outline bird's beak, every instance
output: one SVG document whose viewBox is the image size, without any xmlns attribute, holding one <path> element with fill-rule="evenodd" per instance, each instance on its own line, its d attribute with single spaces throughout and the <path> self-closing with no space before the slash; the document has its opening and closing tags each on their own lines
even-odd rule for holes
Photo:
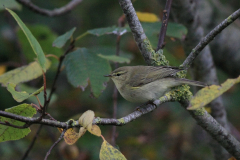
<svg viewBox="0 0 240 160">
<path fill-rule="evenodd" d="M 112 77 L 112 75 L 110 74 L 108 75 L 104 75 L 104 77 Z"/>
</svg>

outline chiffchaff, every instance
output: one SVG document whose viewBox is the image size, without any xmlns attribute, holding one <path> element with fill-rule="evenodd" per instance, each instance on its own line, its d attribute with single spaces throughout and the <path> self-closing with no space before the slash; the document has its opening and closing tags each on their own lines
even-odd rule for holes
<svg viewBox="0 0 240 160">
<path fill-rule="evenodd" d="M 175 67 L 165 66 L 125 66 L 119 68 L 115 70 L 110 74 L 104 76 L 112 79 L 121 95 L 127 100 L 131 102 L 146 103 L 144 102 L 153 101 L 163 96 L 166 92 L 170 91 L 172 87 L 174 87 L 185 84 L 203 87 L 207 85 L 198 81 L 193 81 L 188 79 L 178 78 L 175 77 L 175 74 L 183 69 Z"/>
</svg>

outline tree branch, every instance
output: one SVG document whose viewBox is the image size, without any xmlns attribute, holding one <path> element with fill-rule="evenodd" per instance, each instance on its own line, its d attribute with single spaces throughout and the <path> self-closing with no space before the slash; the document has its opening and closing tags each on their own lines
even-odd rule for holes
<svg viewBox="0 0 240 160">
<path fill-rule="evenodd" d="M 44 119 L 40 120 L 42 121 L 38 121 L 38 117 L 36 118 L 31 118 L 22 116 L 7 112 L 3 111 L 0 111 L 0 116 L 6 117 L 12 119 L 23 122 L 27 123 L 29 126 L 33 124 L 41 124 L 50 126 L 55 127 L 63 128 L 63 129 L 67 127 L 67 124 L 64 122 L 59 122 L 54 120 Z"/>
<path fill-rule="evenodd" d="M 72 0 L 66 5 L 60 8 L 52 10 L 53 11 L 45 9 L 39 7 L 35 5 L 29 0 L 15 0 L 18 2 L 23 5 L 27 7 L 34 12 L 35 12 L 42 15 L 46 16 L 51 17 L 59 16 L 69 12 L 74 8 L 80 3 L 83 1 L 81 0 Z"/>
<path fill-rule="evenodd" d="M 210 115 L 207 112 L 203 107 L 202 109 L 196 110 L 188 110 L 188 111 L 201 127 L 210 134 L 212 138 L 213 138 L 219 143 L 233 156 L 238 160 L 240 160 L 240 143 L 224 128 Z M 185 100 L 180 102 L 183 107 L 186 108 L 189 106 L 189 101 L 187 100 Z"/>
<path fill-rule="evenodd" d="M 217 26 L 200 41 L 200 42 L 192 51 L 183 63 L 182 66 L 186 68 L 189 68 L 193 61 L 203 49 L 206 45 L 210 43 L 215 37 L 217 35 L 224 29 L 229 25 L 235 21 L 239 16 L 240 18 L 240 9 L 239 9 L 233 13 L 227 18 Z"/>
<path fill-rule="evenodd" d="M 173 99 L 165 96 L 164 96 L 159 99 L 160 100 L 156 100 L 152 103 L 154 104 L 148 104 L 144 107 L 136 110 L 130 114 L 124 117 L 118 119 L 110 118 L 100 118 L 98 117 L 94 119 L 93 124 L 106 125 L 112 125 L 121 126 L 125 125 L 130 122 L 142 116 L 143 115 L 148 113 L 151 112 L 157 108 L 157 106 L 165 102 L 174 101 Z"/>
<path fill-rule="evenodd" d="M 163 11 L 162 25 L 160 31 L 158 43 L 156 51 L 160 50 L 158 49 L 163 49 L 164 45 L 165 45 L 164 40 L 166 35 L 168 23 L 168 19 L 169 19 L 170 12 L 172 1 L 173 0 L 167 0 L 165 7 L 165 9 Z"/>
<path fill-rule="evenodd" d="M 143 108 L 141 108 L 126 116 L 119 119 L 107 118 L 100 118 L 98 117 L 94 119 L 93 124 L 106 125 L 114 125 L 119 126 L 124 125 L 142 116 L 143 115 L 148 113 L 152 111 L 157 108 L 157 106 L 165 102 L 173 101 L 173 99 L 165 96 L 163 97 L 162 97 L 158 100 L 154 101 L 154 104 L 149 104 Z M 67 126 L 69 125 L 65 122 L 61 122 L 53 120 L 45 119 L 40 120 L 42 121 L 38 121 L 38 118 L 31 118 L 22 116 L 7 112 L 3 111 L 0 111 L 0 116 L 6 117 L 12 119 L 27 123 L 29 126 L 33 124 L 41 124 L 49 126 L 61 128 L 65 129 L 68 127 L 80 127 L 78 121 L 75 121 L 72 126 Z"/>
<path fill-rule="evenodd" d="M 181 23 L 187 27 L 188 31 L 186 38 L 182 40 L 185 52 L 188 53 L 201 41 L 204 36 L 204 31 L 200 20 L 198 19 L 200 18 L 197 11 L 199 4 L 195 1 L 191 2 L 187 0 L 175 0 L 172 5 L 172 12 L 175 20 Z M 194 61 L 191 67 L 193 68 L 192 73 L 194 79 L 200 81 L 204 82 L 208 84 L 218 84 L 217 72 L 212 58 L 211 51 L 208 45 L 202 50 L 202 53 Z M 209 104 L 211 108 L 211 114 L 217 121 L 219 123 L 229 132 L 230 132 L 228 124 L 226 111 L 221 97 L 218 97 Z M 218 144 L 215 140 L 211 138 L 210 145 L 213 151 L 214 151 L 215 159 L 222 160 L 228 159 L 230 155 L 225 149 Z"/>
<path fill-rule="evenodd" d="M 141 24 L 137 16 L 134 8 L 132 4 L 131 0 L 118 0 L 121 7 L 125 15 L 132 33 L 136 43 L 145 61 L 148 65 L 151 65 L 155 63 L 154 59 L 153 59 L 155 52 L 152 48 L 150 43 L 145 34 Z"/>
</svg>

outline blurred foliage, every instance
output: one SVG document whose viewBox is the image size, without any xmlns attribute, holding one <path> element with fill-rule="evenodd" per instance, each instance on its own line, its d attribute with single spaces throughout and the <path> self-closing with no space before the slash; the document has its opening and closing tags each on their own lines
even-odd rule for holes
<svg viewBox="0 0 240 160">
<path fill-rule="evenodd" d="M 147 159 L 152 160 L 167 159 L 171 160 L 180 159 L 189 160 L 214 159 L 209 147 L 205 147 L 208 140 L 208 136 L 196 124 L 189 114 L 176 103 L 165 103 L 153 112 L 146 115 L 122 127 L 117 127 L 117 137 L 116 141 L 117 147 L 127 159 Z M 25 7 L 15 3 L 15 1 L 7 1 L 18 15 L 31 31 L 42 47 L 45 54 L 52 54 L 58 56 L 62 55 L 66 51 L 69 41 L 61 49 L 52 47 L 52 43 L 58 36 L 62 35 L 74 27 L 76 27 L 73 37 L 77 37 L 90 30 L 94 30 L 100 28 L 108 28 L 112 26 L 117 26 L 118 18 L 123 15 L 122 11 L 117 1 L 106 0 L 102 1 L 97 0 L 87 1 L 83 0 L 83 2 L 69 13 L 58 17 L 46 17 L 33 12 Z M 112 98 L 113 90 L 113 84 L 110 80 L 107 87 L 98 98 L 92 98 L 91 93 L 91 88 L 87 87 L 84 92 L 78 88 L 73 88 L 68 82 L 66 69 L 62 68 L 62 71 L 58 80 L 56 92 L 47 111 L 56 119 L 60 121 L 66 121 L 73 117 L 78 118 L 80 114 L 90 109 L 94 111 L 96 117 L 112 117 L 113 107 L 113 102 Z M 13 18 L 4 10 L 0 7 L 0 69 L 5 72 L 30 63 L 34 60 L 36 56 L 33 52 L 27 40 Z M 92 160 L 99 159 L 99 153 L 102 143 L 102 139 L 87 132 L 86 134 L 73 145 L 69 146 L 62 142 L 52 150 L 49 159 L 71 159 Z M 105 35 L 97 37 L 93 35 L 84 36 L 76 42 L 76 47 L 80 48 L 85 47 L 90 51 L 108 57 L 115 54 L 116 50 L 116 46 L 117 36 L 113 34 Z M 38 125 L 32 125 L 30 134 L 23 139 L 16 141 L 8 141 L 0 144 L 0 151 L 1 157 L 10 160 L 18 159 L 23 156 L 30 144 L 38 128 Z M 37 141 L 29 155 L 29 159 L 42 160 L 50 147 L 58 138 L 60 134 L 56 128 L 44 126 L 38 137 Z M 129 65 L 145 65 L 142 57 L 130 33 L 122 35 L 120 42 L 120 56 L 124 57 L 131 60 L 130 64 L 122 63 L 118 66 Z M 239 116 L 239 94 L 240 90 L 239 86 L 235 86 L 223 95 L 230 121 L 239 129 L 240 125 L 238 120 Z M 185 58 L 184 51 L 179 39 L 171 37 L 166 37 L 166 46 L 164 49 L 164 53 L 172 66 L 178 66 Z M 134 1 L 135 10 L 141 12 L 149 12 L 161 17 L 164 6 L 160 6 L 159 2 L 155 0 Z M 4 87 L 0 87 L 0 109 L 3 110 L 18 105 L 13 99 L 10 93 Z M 130 113 L 136 108 L 137 104 L 133 104 L 124 100 L 119 94 L 118 99 L 118 108 L 117 117 L 121 117 Z M 52 9 L 60 7 L 69 2 L 68 0 L 57 1 L 59 0 L 43 1 L 31 0 L 34 4 L 47 9 Z M 16 87 L 22 91 L 33 92 L 42 86 L 42 79 L 41 77 L 22 85 Z M 46 75 L 47 79 L 47 88 L 50 89 L 53 82 L 58 61 L 51 57 L 48 57 L 53 63 Z M 100 126 L 102 133 L 107 141 L 111 143 L 111 138 L 112 126 Z M 153 36 L 148 35 L 154 46 L 156 46 L 159 26 L 153 29 L 151 27 L 148 31 L 154 32 Z M 227 1 L 220 0 L 224 4 L 228 4 L 234 8 L 240 3 L 236 0 Z M 229 76 L 219 70 L 218 75 L 221 82 L 225 81 Z M 23 102 L 30 103 L 37 103 L 34 96 Z M 113 62 L 109 62 L 113 70 L 115 66 Z M 38 95 L 42 102 L 42 93 Z"/>
</svg>

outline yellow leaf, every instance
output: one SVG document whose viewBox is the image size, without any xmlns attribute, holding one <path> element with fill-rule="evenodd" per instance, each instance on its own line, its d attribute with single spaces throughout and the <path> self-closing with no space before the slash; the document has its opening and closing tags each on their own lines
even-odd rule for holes
<svg viewBox="0 0 240 160">
<path fill-rule="evenodd" d="M 207 106 L 204 107 L 206 111 L 210 114 L 211 114 L 211 107 Z"/>
<path fill-rule="evenodd" d="M 83 127 L 82 126 L 79 130 L 79 138 L 83 136 L 87 130 Z"/>
<path fill-rule="evenodd" d="M 80 137 L 79 138 L 79 133 L 76 132 L 71 128 L 67 130 L 64 135 L 64 139 L 67 144 L 70 145 L 74 144 Z"/>
<path fill-rule="evenodd" d="M 101 132 L 100 128 L 96 125 L 92 125 L 92 122 L 94 118 L 94 112 L 90 110 L 89 110 L 85 112 L 84 112 L 79 119 L 79 124 L 83 126 L 83 127 L 80 128 L 79 132 L 80 138 L 86 131 L 87 130 L 91 133 L 97 136 L 101 136 Z"/>
<path fill-rule="evenodd" d="M 61 134 L 63 131 L 63 129 L 61 128 L 57 128 Z"/>
<path fill-rule="evenodd" d="M 88 130 L 89 132 L 95 135 L 100 137 L 101 135 L 101 131 L 99 127 L 100 126 L 94 125 L 93 125 L 91 129 L 92 130 Z"/>
<path fill-rule="evenodd" d="M 236 158 L 234 157 L 232 157 L 227 160 L 236 160 Z"/>
<path fill-rule="evenodd" d="M 92 122 L 94 118 L 94 112 L 90 110 L 89 110 L 85 112 L 84 112 L 80 118 L 79 119 L 79 124 L 81 125 L 88 130 L 91 130 L 92 126 Z"/>
<path fill-rule="evenodd" d="M 142 12 L 136 12 L 136 13 L 138 17 L 141 22 L 158 22 L 159 20 L 159 19 L 156 15 L 152 13 Z"/>
<path fill-rule="evenodd" d="M 0 83 L 2 83 L 2 86 L 7 86 L 7 84 L 11 82 L 17 85 L 17 84 L 29 81 L 37 78 L 41 76 L 42 74 L 42 69 L 39 64 L 39 63 L 35 61 L 25 66 L 19 67 L 10 71 L 7 72 L 0 76 Z M 50 68 L 51 64 L 50 60 L 47 59 L 46 69 Z"/>
<path fill-rule="evenodd" d="M 112 146 L 105 140 L 104 140 L 101 147 L 100 154 L 99 156 L 100 160 L 126 160 L 125 156 L 118 150 Z"/>
<path fill-rule="evenodd" d="M 4 65 L 0 65 L 0 74 L 1 76 L 4 72 L 5 74 L 6 68 L 6 66 Z"/>
<path fill-rule="evenodd" d="M 216 85 L 212 85 L 208 87 L 206 87 L 198 91 L 192 99 L 191 99 L 189 107 L 186 109 L 193 110 L 203 107 L 209 103 L 213 100 L 218 97 L 229 89 L 235 84 L 240 82 L 240 75 L 238 78 L 234 79 L 229 79 L 220 85 L 221 86 Z"/>
<path fill-rule="evenodd" d="M 9 84 L 8 82 L 7 90 L 11 93 L 13 97 L 17 102 L 21 102 L 29 98 L 29 97 L 39 94 L 42 90 L 43 92 L 44 87 L 43 86 L 39 89 L 35 91 L 32 93 L 28 93 L 25 91 L 20 92 L 15 90 L 16 84 L 10 82 Z"/>
</svg>

